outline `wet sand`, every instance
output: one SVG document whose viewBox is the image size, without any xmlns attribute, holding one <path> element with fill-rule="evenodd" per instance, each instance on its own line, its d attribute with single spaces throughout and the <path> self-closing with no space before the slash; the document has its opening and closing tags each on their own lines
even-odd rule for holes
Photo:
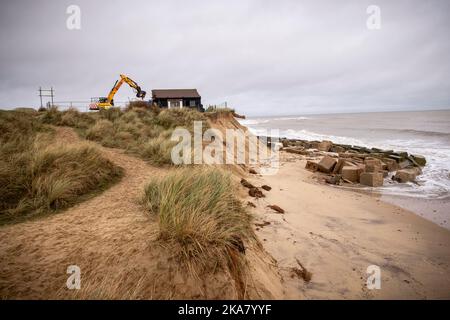
<svg viewBox="0 0 450 320">
<path fill-rule="evenodd" d="M 396 205 L 413 212 L 418 215 L 435 223 L 447 229 L 450 229 L 450 198 L 440 199 L 426 199 L 407 197 L 388 195 L 382 195 L 381 199 L 385 201 Z"/>
</svg>

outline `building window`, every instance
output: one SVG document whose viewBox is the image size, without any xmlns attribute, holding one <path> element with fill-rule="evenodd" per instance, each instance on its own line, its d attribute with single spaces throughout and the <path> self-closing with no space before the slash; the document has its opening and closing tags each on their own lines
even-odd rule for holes
<svg viewBox="0 0 450 320">
<path fill-rule="evenodd" d="M 196 104 L 195 100 L 190 100 L 189 105 L 191 107 L 195 107 L 196 105 Z"/>
</svg>

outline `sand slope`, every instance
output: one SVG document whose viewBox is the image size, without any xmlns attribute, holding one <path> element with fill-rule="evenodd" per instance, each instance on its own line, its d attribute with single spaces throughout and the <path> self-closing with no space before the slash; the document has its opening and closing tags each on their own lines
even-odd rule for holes
<svg viewBox="0 0 450 320">
<path fill-rule="evenodd" d="M 98 196 L 58 214 L 18 224 L 0 227 L 0 298 L 27 298 L 36 299 L 59 298 L 111 298 L 115 299 L 140 298 L 148 299 L 197 298 L 226 298 L 231 299 L 239 297 L 231 276 L 225 272 L 219 272 L 203 275 L 201 279 L 190 279 L 171 255 L 170 250 L 157 240 L 157 223 L 147 216 L 138 203 L 143 187 L 150 177 L 164 174 L 168 169 L 154 168 L 141 160 L 125 154 L 122 150 L 99 147 L 102 154 L 118 165 L 125 169 L 125 175 L 121 181 Z M 248 248 L 251 276 L 248 280 L 245 296 L 251 298 L 268 298 L 280 295 L 281 289 L 276 286 L 277 281 L 276 274 L 270 265 L 270 257 L 263 254 L 260 248 Z M 67 291 L 66 281 L 69 276 L 66 272 L 68 265 L 78 265 L 81 269 L 81 290 Z M 79 139 L 72 129 L 57 127 L 57 139 L 70 143 Z"/>
<path fill-rule="evenodd" d="M 299 160 L 299 156 L 282 153 L 283 164 L 277 175 L 260 177 L 252 175 L 250 181 L 257 185 L 268 184 L 274 189 L 264 193 L 268 196 L 257 201 L 251 199 L 258 207 L 252 210 L 257 216 L 259 221 L 267 221 L 272 224 L 261 228 L 257 233 L 266 249 L 277 259 L 286 281 L 285 298 L 366 299 L 376 298 L 401 299 L 450 298 L 450 232 L 412 213 L 381 201 L 375 197 L 316 183 L 311 179 L 312 173 L 304 169 L 305 161 Z M 371 264 L 381 267 L 381 290 L 367 290 L 366 285 L 366 268 Z M 290 267 L 297 266 L 296 257 L 313 275 L 312 280 L 309 284 L 297 278 L 291 278 Z M 278 214 L 265 206 L 269 204 L 276 204 L 286 210 L 286 214 Z"/>
</svg>

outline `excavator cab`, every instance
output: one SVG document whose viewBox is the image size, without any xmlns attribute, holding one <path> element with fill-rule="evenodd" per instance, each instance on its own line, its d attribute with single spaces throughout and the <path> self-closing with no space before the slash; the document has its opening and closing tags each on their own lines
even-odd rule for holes
<svg viewBox="0 0 450 320">
<path fill-rule="evenodd" d="M 113 98 L 109 103 L 107 97 L 99 97 L 97 98 L 91 98 L 91 102 L 89 105 L 89 110 L 100 110 L 100 108 L 102 108 L 106 109 L 112 106 L 114 106 L 114 103 Z"/>
</svg>

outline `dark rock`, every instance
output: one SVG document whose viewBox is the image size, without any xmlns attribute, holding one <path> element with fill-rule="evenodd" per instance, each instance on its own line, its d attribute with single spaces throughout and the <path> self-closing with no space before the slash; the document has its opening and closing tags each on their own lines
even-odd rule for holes
<svg viewBox="0 0 450 320">
<path fill-rule="evenodd" d="M 266 185 L 262 185 L 261 188 L 267 191 L 270 191 L 272 188 L 270 186 Z"/>
<path fill-rule="evenodd" d="M 265 197 L 265 196 L 260 189 L 259 189 L 255 187 L 249 189 L 249 195 L 252 197 L 257 198 L 261 198 Z"/>
<path fill-rule="evenodd" d="M 255 188 L 255 186 L 253 185 L 245 179 L 243 177 L 240 182 L 241 184 L 242 185 L 247 188 L 252 189 L 250 188 Z"/>
<path fill-rule="evenodd" d="M 255 170 L 251 168 L 250 170 L 249 168 L 249 173 L 252 174 L 257 174 L 256 170 Z"/>
</svg>

